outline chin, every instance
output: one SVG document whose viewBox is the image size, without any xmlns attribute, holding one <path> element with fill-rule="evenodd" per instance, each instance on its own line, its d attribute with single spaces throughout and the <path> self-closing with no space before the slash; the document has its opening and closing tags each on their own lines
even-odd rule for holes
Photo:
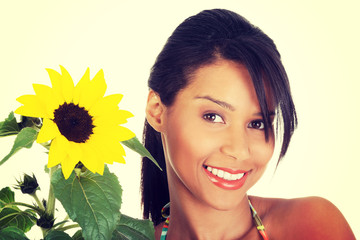
<svg viewBox="0 0 360 240">
<path fill-rule="evenodd" d="M 216 210 L 221 211 L 229 211 L 234 209 L 238 207 L 245 197 L 247 202 L 247 196 L 246 192 L 238 193 L 234 192 L 236 191 L 227 190 L 226 192 L 220 191 L 216 196 L 212 195 L 213 196 L 207 196 L 205 201 L 208 206 Z"/>
</svg>

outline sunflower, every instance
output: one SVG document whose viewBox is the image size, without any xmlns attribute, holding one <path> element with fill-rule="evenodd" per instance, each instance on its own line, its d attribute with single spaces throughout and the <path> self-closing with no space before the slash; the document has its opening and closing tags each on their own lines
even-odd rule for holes
<svg viewBox="0 0 360 240">
<path fill-rule="evenodd" d="M 14 112 L 23 116 L 43 118 L 43 124 L 36 140 L 39 143 L 51 142 L 47 167 L 50 168 L 55 166 L 61 164 L 63 174 L 66 179 L 70 176 L 76 165 L 80 162 L 89 170 L 94 173 L 98 173 L 102 175 L 104 170 L 104 163 L 112 164 L 114 162 L 126 163 L 123 157 L 125 152 L 120 142 L 133 138 L 136 135 L 128 129 L 119 125 L 126 123 L 128 118 L 134 116 L 126 110 L 120 110 L 118 106 L 121 100 L 123 95 L 119 94 L 104 96 L 107 87 L 105 81 L 102 69 L 90 81 L 90 71 L 88 68 L 85 73 L 76 86 L 67 70 L 60 65 L 61 73 L 51 69 L 46 69 L 49 75 L 51 81 L 52 87 L 39 84 L 32 84 L 36 95 L 25 95 L 21 96 L 17 99 L 22 105 Z"/>
</svg>

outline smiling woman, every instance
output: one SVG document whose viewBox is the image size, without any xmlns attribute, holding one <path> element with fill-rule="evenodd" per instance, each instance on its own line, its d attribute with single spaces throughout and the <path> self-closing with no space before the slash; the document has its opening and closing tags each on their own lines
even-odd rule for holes
<svg viewBox="0 0 360 240">
<path fill-rule="evenodd" d="M 236 13 L 221 9 L 205 10 L 185 20 L 171 35 L 153 66 L 149 81 L 150 90 L 147 103 L 144 135 L 145 145 L 166 171 L 160 172 L 144 158 L 142 172 L 142 198 L 145 218 L 150 218 L 156 225 L 156 239 L 235 239 L 319 239 L 354 239 L 351 229 L 338 209 L 323 198 L 283 199 L 261 198 L 247 195 L 248 190 L 261 178 L 274 151 L 275 136 L 279 135 L 282 140 L 280 150 L 279 161 L 285 155 L 292 135 L 297 123 L 297 118 L 286 73 L 275 45 L 271 39 L 258 28 Z M 160 211 L 167 202 L 171 202 L 171 222 L 169 215 L 164 223 Z M 322 230 L 326 228 L 334 229 L 331 233 Z"/>
</svg>

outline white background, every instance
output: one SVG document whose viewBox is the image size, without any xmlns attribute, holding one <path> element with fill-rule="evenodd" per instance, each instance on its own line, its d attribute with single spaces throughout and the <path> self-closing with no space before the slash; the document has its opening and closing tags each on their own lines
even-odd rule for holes
<svg viewBox="0 0 360 240">
<path fill-rule="evenodd" d="M 359 1 L 303 1 L 299 2 L 258 0 L 250 1 L 183 1 L 176 3 L 161 1 L 10 1 L 0 3 L 0 78 L 1 83 L 0 106 L 0 119 L 7 117 L 8 113 L 19 106 L 15 99 L 22 94 L 33 94 L 32 83 L 51 85 L 45 68 L 51 68 L 59 71 L 59 64 L 64 65 L 77 83 L 88 66 L 93 77 L 99 69 L 103 69 L 108 86 L 107 94 L 120 93 L 125 95 L 119 108 L 130 110 L 135 116 L 127 125 L 141 139 L 147 88 L 146 84 L 151 66 L 169 35 L 184 19 L 204 9 L 215 8 L 226 8 L 239 13 L 258 26 L 274 40 L 277 45 L 288 73 L 299 118 L 299 125 L 287 154 L 274 175 L 274 158 L 263 179 L 251 190 L 251 194 L 263 196 L 290 198 L 316 195 L 329 199 L 341 210 L 358 238 L 360 238 L 360 196 L 359 179 L 360 161 L 359 94 L 360 18 L 358 13 L 360 6 Z M 35 173 L 42 189 L 40 198 L 47 197 L 48 179 L 43 170 L 47 160 L 43 147 L 36 145 L 30 150 L 22 150 L 0 167 L 1 187 L 12 186 L 23 173 Z M 127 165 L 113 164 L 110 170 L 118 175 L 124 191 L 123 196 L 122 213 L 141 218 L 139 188 L 140 158 L 127 150 Z M 0 138 L 0 159 L 8 153 L 14 138 Z M 16 193 L 16 200 L 32 201 L 30 197 Z M 41 239 L 41 233 L 31 230 L 31 239 Z"/>
</svg>

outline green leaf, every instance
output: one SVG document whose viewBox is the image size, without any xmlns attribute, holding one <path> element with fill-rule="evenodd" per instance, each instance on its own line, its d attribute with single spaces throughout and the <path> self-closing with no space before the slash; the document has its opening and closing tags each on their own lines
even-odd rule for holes
<svg viewBox="0 0 360 240">
<path fill-rule="evenodd" d="M 146 157 L 150 159 L 160 170 L 162 170 L 160 166 L 159 166 L 157 162 L 154 158 L 148 151 L 140 142 L 137 137 L 135 137 L 125 141 L 120 142 L 123 144 L 134 151 L 141 155 L 142 157 Z"/>
<path fill-rule="evenodd" d="M 4 207 L 5 204 L 3 203 L 10 203 L 15 202 L 14 193 L 9 187 L 4 187 L 6 188 L 1 189 L 0 194 L 0 209 Z"/>
<path fill-rule="evenodd" d="M 37 131 L 36 130 L 32 128 L 26 127 L 27 128 L 23 128 L 18 134 L 16 138 L 13 146 L 9 154 L 6 156 L 1 160 L 0 165 L 1 165 L 4 163 L 13 155 L 18 151 L 23 148 L 31 148 L 31 147 L 36 139 L 37 135 Z"/>
<path fill-rule="evenodd" d="M 22 212 L 18 207 L 12 205 L 8 206 L 5 206 L 6 203 L 11 203 L 15 202 L 14 193 L 9 187 L 6 187 L 0 190 L 0 229 L 7 228 L 5 227 L 13 226 L 18 228 L 24 232 L 29 231 L 36 221 L 35 215 L 32 211 L 28 209 Z"/>
<path fill-rule="evenodd" d="M 153 240 L 154 238 L 154 230 L 153 223 L 149 220 L 147 220 L 135 219 L 125 215 L 121 215 L 120 221 L 119 222 L 114 232 L 113 231 L 112 239 L 115 240 L 119 239 L 123 240 Z"/>
<path fill-rule="evenodd" d="M 72 238 L 66 233 L 62 231 L 50 231 L 46 236 L 44 239 L 45 240 L 72 240 Z"/>
<path fill-rule="evenodd" d="M 84 240 L 84 238 L 82 236 L 82 231 L 80 230 L 78 230 L 72 237 L 73 240 Z"/>
<path fill-rule="evenodd" d="M 121 196 L 122 190 L 117 178 L 114 174 L 110 173 L 107 167 L 105 166 L 104 174 L 102 175 L 92 173 L 87 171 L 78 177 L 76 177 L 74 171 L 66 181 L 64 178 L 60 168 L 53 175 L 51 183 L 53 187 L 55 196 L 62 204 L 71 219 L 79 224 L 82 229 L 82 234 L 85 239 L 95 239 L 99 240 L 106 239 L 111 239 L 112 232 L 113 232 L 120 217 Z"/>
<path fill-rule="evenodd" d="M 11 226 L 16 227 L 25 232 L 29 231 L 34 224 L 35 224 L 36 220 L 35 214 L 29 210 L 22 211 L 19 209 L 5 207 L 1 209 L 0 216 L 0 229 L 6 228 Z"/>
<path fill-rule="evenodd" d="M 0 232 L 0 240 L 28 240 L 28 239 L 22 230 L 19 229 L 15 227 L 6 227 L 8 228 L 1 229 Z"/>
<path fill-rule="evenodd" d="M 19 133 L 20 129 L 16 120 L 15 115 L 14 117 L 14 112 L 11 112 L 8 117 L 8 118 L 4 119 L 6 120 L 0 123 L 0 137 L 12 135 Z"/>
</svg>

